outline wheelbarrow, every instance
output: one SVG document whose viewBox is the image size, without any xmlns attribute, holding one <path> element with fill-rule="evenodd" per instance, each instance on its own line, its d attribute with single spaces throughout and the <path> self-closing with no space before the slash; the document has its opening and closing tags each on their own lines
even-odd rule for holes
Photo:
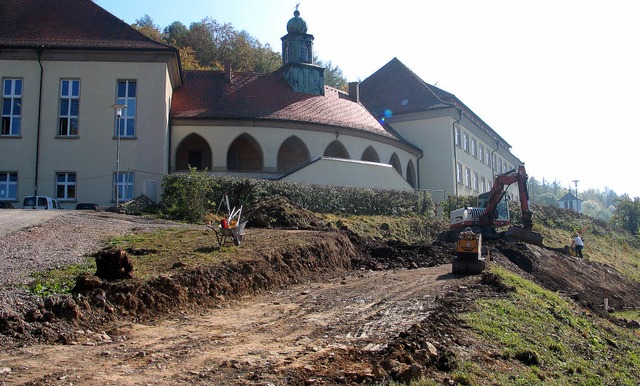
<svg viewBox="0 0 640 386">
<path fill-rule="evenodd" d="M 219 246 L 223 246 L 226 242 L 232 241 L 234 245 L 238 246 L 242 243 L 244 236 L 244 232 L 247 221 L 245 221 L 232 227 L 223 227 L 223 223 L 215 226 L 208 224 L 207 226 L 211 228 L 214 232 Z"/>
<path fill-rule="evenodd" d="M 248 221 L 241 221 L 242 211 L 242 205 L 239 209 L 231 208 L 228 195 L 225 192 L 218 207 L 217 216 L 223 203 L 226 203 L 227 211 L 227 217 L 220 220 L 220 224 L 213 226 L 210 221 L 207 226 L 214 230 L 219 246 L 223 246 L 226 242 L 231 241 L 238 247 L 243 241 L 245 227 Z"/>
</svg>

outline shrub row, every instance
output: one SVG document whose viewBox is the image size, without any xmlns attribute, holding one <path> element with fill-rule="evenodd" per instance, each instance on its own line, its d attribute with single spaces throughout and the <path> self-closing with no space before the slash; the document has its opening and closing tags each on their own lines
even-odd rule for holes
<svg viewBox="0 0 640 386">
<path fill-rule="evenodd" d="M 432 215 L 434 206 L 430 193 L 425 192 L 385 190 L 379 189 L 327 186 L 257 179 L 212 176 L 206 173 L 192 170 L 187 174 L 175 174 L 164 176 L 163 183 L 162 211 L 167 217 L 196 223 L 203 221 L 207 214 L 216 211 L 224 193 L 229 195 L 232 206 L 242 206 L 249 210 L 261 201 L 277 196 L 283 196 L 304 208 L 318 213 L 339 213 L 363 215 Z"/>
</svg>

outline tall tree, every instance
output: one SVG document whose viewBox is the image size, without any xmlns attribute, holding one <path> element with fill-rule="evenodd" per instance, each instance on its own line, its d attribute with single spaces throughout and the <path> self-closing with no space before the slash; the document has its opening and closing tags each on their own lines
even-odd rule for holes
<svg viewBox="0 0 640 386">
<path fill-rule="evenodd" d="M 348 90 L 348 83 L 347 79 L 343 75 L 342 70 L 336 65 L 335 65 L 330 61 L 325 62 L 315 57 L 314 62 L 318 65 L 325 68 L 325 72 L 324 74 L 325 80 L 325 84 L 332 87 L 346 91 Z"/>
<path fill-rule="evenodd" d="M 190 32 L 188 28 L 182 23 L 178 21 L 176 21 L 164 28 L 163 33 L 165 40 L 170 44 L 180 48 L 187 47 L 188 45 L 189 34 Z"/>
<path fill-rule="evenodd" d="M 155 24 L 150 16 L 145 14 L 142 18 L 139 19 L 131 26 L 142 33 L 148 37 L 158 42 L 165 43 L 164 37 L 162 35 L 160 31 L 160 27 Z"/>
</svg>

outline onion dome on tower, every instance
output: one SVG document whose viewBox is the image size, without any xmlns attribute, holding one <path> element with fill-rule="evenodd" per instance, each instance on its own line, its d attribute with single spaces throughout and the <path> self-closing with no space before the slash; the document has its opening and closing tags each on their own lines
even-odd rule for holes
<svg viewBox="0 0 640 386">
<path fill-rule="evenodd" d="M 324 95 L 324 68 L 314 65 L 313 54 L 313 35 L 307 33 L 307 23 L 300 17 L 300 13 L 297 6 L 294 12 L 294 17 L 289 20 L 287 24 L 287 34 L 281 38 L 282 42 L 282 62 L 283 66 L 278 70 L 291 86 L 294 91 L 314 94 L 319 95 Z"/>
</svg>

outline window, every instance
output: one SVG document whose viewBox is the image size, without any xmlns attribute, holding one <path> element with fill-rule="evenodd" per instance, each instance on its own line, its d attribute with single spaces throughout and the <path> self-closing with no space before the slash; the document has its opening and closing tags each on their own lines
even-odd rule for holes
<svg viewBox="0 0 640 386">
<path fill-rule="evenodd" d="M 307 45 L 303 43 L 301 46 L 301 62 L 306 63 L 310 62 L 309 59 L 309 50 Z"/>
<path fill-rule="evenodd" d="M 485 152 L 485 161 L 488 166 L 492 166 L 490 164 L 491 160 L 490 153 L 489 149 L 486 149 Z"/>
<path fill-rule="evenodd" d="M 118 193 L 118 201 L 123 201 L 132 200 L 134 196 L 134 174 L 129 172 L 122 172 L 116 175 L 114 173 L 114 184 Z M 115 200 L 115 196 L 112 198 Z"/>
<path fill-rule="evenodd" d="M 472 138 L 471 141 L 471 153 L 473 157 L 477 158 L 477 143 L 475 138 Z"/>
<path fill-rule="evenodd" d="M 464 133 L 463 136 L 463 147 L 464 151 L 468 153 L 469 151 L 469 137 L 467 133 Z"/>
<path fill-rule="evenodd" d="M 456 163 L 456 180 L 458 183 L 462 183 L 462 166 L 460 163 Z"/>
<path fill-rule="evenodd" d="M 481 145 L 479 145 L 479 151 L 478 153 L 480 162 L 484 163 L 484 147 L 481 143 Z"/>
<path fill-rule="evenodd" d="M 0 200 L 17 200 L 17 190 L 18 174 L 15 172 L 10 172 L 0 171 Z"/>
<path fill-rule="evenodd" d="M 485 177 L 481 177 L 480 188 L 480 192 L 483 193 L 487 191 L 488 190 L 486 185 L 486 181 Z"/>
<path fill-rule="evenodd" d="M 455 145 L 459 146 L 461 145 L 460 136 L 460 131 L 459 127 L 455 127 L 454 130 L 454 137 Z"/>
<path fill-rule="evenodd" d="M 498 158 L 498 166 L 497 168 L 498 172 L 503 173 L 503 163 L 501 158 Z"/>
<path fill-rule="evenodd" d="M 58 136 L 77 136 L 78 134 L 79 101 L 80 87 L 80 81 L 78 80 L 62 79 L 60 89 L 60 104 L 59 121 Z"/>
<path fill-rule="evenodd" d="M 12 79 L 8 78 L 3 80 L 2 109 L 2 125 L 0 135 L 16 136 L 20 135 L 21 125 L 22 90 L 22 79 Z"/>
<path fill-rule="evenodd" d="M 285 64 L 288 63 L 289 59 L 289 47 L 287 43 L 284 47 L 283 60 L 283 61 Z"/>
<path fill-rule="evenodd" d="M 76 200 L 76 173 L 61 172 L 63 173 L 57 173 L 56 178 L 56 199 L 63 200 Z"/>
<path fill-rule="evenodd" d="M 473 187 L 475 191 L 478 191 L 479 189 L 479 176 L 477 172 L 474 172 L 473 175 Z"/>
<path fill-rule="evenodd" d="M 491 165 L 493 170 L 496 171 L 497 164 L 496 159 L 495 153 L 492 157 L 492 163 Z"/>
<path fill-rule="evenodd" d="M 471 187 L 471 171 L 469 168 L 465 168 L 465 184 L 467 187 Z"/>
<path fill-rule="evenodd" d="M 137 86 L 136 81 L 126 80 L 124 81 L 119 81 L 117 87 L 117 96 L 116 103 L 125 105 L 128 107 L 122 110 L 122 115 L 117 126 L 119 130 L 120 137 L 134 137 L 136 134 L 135 130 L 136 110 L 136 102 Z"/>
</svg>

